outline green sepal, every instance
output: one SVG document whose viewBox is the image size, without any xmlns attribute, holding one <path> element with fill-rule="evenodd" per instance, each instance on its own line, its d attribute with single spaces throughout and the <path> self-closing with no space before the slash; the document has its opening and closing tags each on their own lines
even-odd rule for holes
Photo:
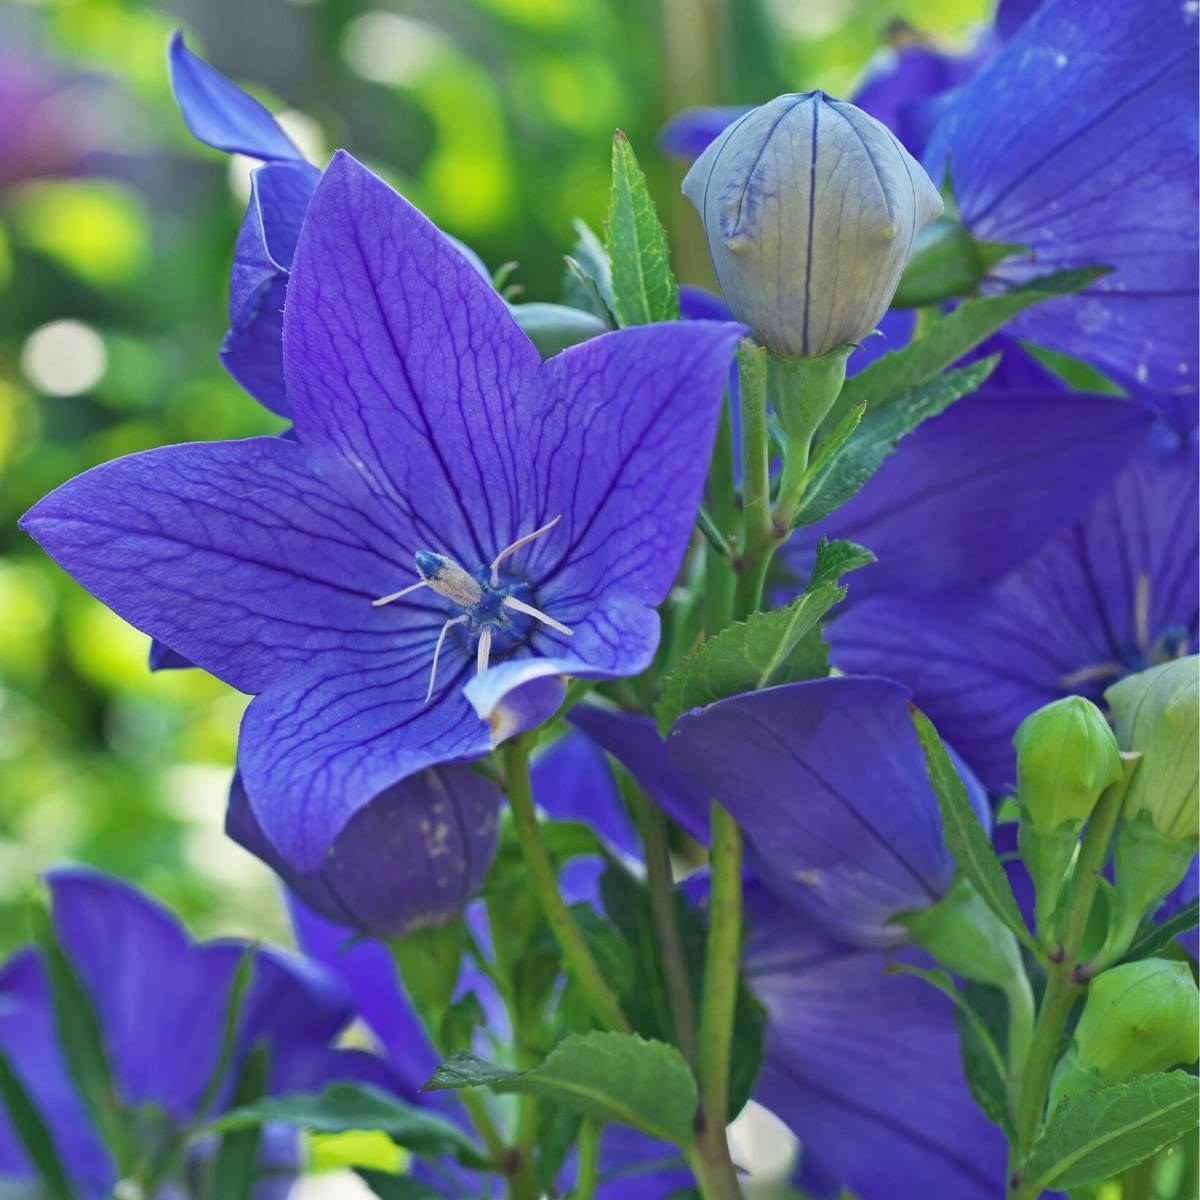
<svg viewBox="0 0 1200 1200">
<path fill-rule="evenodd" d="M 75 1193 L 64 1168 L 51 1129 L 38 1109 L 4 1051 L 0 1048 L 0 1112 L 7 1111 L 11 1126 L 37 1174 L 48 1200 L 74 1200 Z"/>
<path fill-rule="evenodd" d="M 462 957 L 469 941 L 465 921 L 459 916 L 444 924 L 418 929 L 401 938 L 388 939 L 388 944 L 404 985 L 404 990 L 428 1029 L 434 1032 L 435 1041 L 440 1042 L 442 1028 L 460 972 Z"/>
<path fill-rule="evenodd" d="M 223 1134 L 211 1178 L 210 1200 L 248 1200 L 255 1186 L 262 1125 L 254 1124 Z M 251 1050 L 244 1061 L 233 1096 L 233 1108 L 248 1105 L 262 1098 L 266 1091 L 269 1074 L 269 1046 L 264 1042 L 259 1042 Z"/>
</svg>

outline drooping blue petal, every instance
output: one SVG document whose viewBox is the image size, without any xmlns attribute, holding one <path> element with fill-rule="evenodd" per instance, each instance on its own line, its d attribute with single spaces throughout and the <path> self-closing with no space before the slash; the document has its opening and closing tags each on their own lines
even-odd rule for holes
<svg viewBox="0 0 1200 1200">
<path fill-rule="evenodd" d="M 171 37 L 168 54 L 172 89 L 187 126 L 196 139 L 217 149 L 263 160 L 303 160 L 302 154 L 263 105 L 231 82 L 187 48 L 180 30 Z"/>
<path fill-rule="evenodd" d="M 306 162 L 269 162 L 253 171 L 251 199 L 236 243 L 230 283 L 230 327 L 221 346 L 221 360 L 231 375 L 272 412 L 289 416 L 282 362 L 283 312 L 289 275 L 299 231 L 321 172 Z"/>
<path fill-rule="evenodd" d="M 1196 646 L 1199 600 L 1197 593 L 1197 466 L 1193 449 L 1185 447 L 1166 454 L 1140 451 L 1088 511 L 1029 561 L 991 588 L 917 596 L 877 597 L 851 609 L 830 627 L 833 661 L 845 671 L 887 673 L 911 687 L 916 701 L 990 788 L 1000 790 L 1016 780 L 1012 735 L 1027 713 L 1063 695 L 1079 692 L 1101 703 L 1103 690 L 1120 676 Z"/>
<path fill-rule="evenodd" d="M 1163 392 L 1195 390 L 1197 361 L 1196 200 L 1197 125 L 1196 70 L 1196 11 L 1183 3 L 1095 5 L 1088 0 L 1048 0 L 946 106 L 925 155 L 925 167 L 939 179 L 948 162 L 962 219 L 977 239 L 1028 245 L 1036 257 L 1007 259 L 993 271 L 994 280 L 1008 284 L 1053 269 L 1105 263 L 1115 269 L 1079 294 L 1038 304 L 1017 318 L 1010 328 L 1031 340 L 1094 363 L 1105 371 Z"/>
<path fill-rule="evenodd" d="M 235 777 L 226 818 L 226 833 L 268 863 L 305 903 L 339 925 L 383 937 L 398 937 L 424 926 L 441 923 L 458 914 L 480 886 L 495 853 L 499 791 L 488 781 L 467 767 L 440 767 L 411 776 L 378 796 L 356 813 L 337 837 L 317 872 L 303 873 L 293 870 L 260 828 L 240 779 Z"/>
<path fill-rule="evenodd" d="M 748 107 L 731 106 L 727 107 L 701 107 L 686 109 L 677 114 L 664 126 L 659 135 L 659 143 L 662 149 L 668 153 L 688 160 L 694 160 L 735 120 L 749 111 Z"/>
<path fill-rule="evenodd" d="M 790 1127 L 802 1143 L 800 1183 L 817 1195 L 838 1195 L 843 1187 L 857 1195 L 885 1200 L 989 1200 L 1004 1175 L 1005 1141 L 999 1129 L 988 1122 L 971 1097 L 963 1074 L 957 1034 L 948 999 L 919 979 L 887 973 L 888 959 L 882 952 L 837 941 L 783 905 L 764 887 L 751 882 L 745 891 L 749 929 L 742 954 L 747 984 L 768 1010 L 763 1065 L 754 1096 Z"/>
<path fill-rule="evenodd" d="M 87 1200 L 98 1200 L 109 1195 L 116 1180 L 115 1167 L 73 1085 L 57 1039 L 49 986 L 38 953 L 27 949 L 16 953 L 0 967 L 0 1047 L 49 1127 L 56 1150 L 67 1174 Z M 0 1102 L 0 1194 L 7 1180 L 33 1180 L 36 1174 L 4 1107 Z"/>
<path fill-rule="evenodd" d="M 963 399 L 910 434 L 857 495 L 825 520 L 797 532 L 784 553 L 795 575 L 806 579 L 819 537 L 847 538 L 869 547 L 878 561 L 856 573 L 848 584 L 851 603 L 882 593 L 928 591 L 981 585 L 1001 578 L 1082 514 L 1136 449 L 1153 421 L 1153 414 L 1142 405 L 1117 397 L 1069 392 L 1060 388 L 988 387 Z"/>
<path fill-rule="evenodd" d="M 891 917 L 938 901 L 949 886 L 955 866 L 944 844 L 940 816 L 908 709 L 909 691 L 888 679 L 847 677 L 813 680 L 735 696 L 682 716 L 668 738 L 668 748 L 677 765 L 709 790 L 738 820 L 754 850 L 746 857 L 751 868 L 775 894 L 835 936 L 864 945 L 886 945 L 902 934 Z M 964 768 L 960 768 L 982 819 L 988 820 L 986 797 Z"/>
<path fill-rule="evenodd" d="M 232 979 L 246 948 L 232 942 L 193 944 L 171 915 L 127 885 L 85 868 L 59 868 L 48 875 L 57 935 L 96 1008 L 121 1097 L 130 1105 L 155 1104 L 176 1121 L 189 1121 L 218 1060 Z M 281 1086 L 293 1071 L 292 1055 L 303 1059 L 326 1046 L 352 1015 L 345 993 L 332 978 L 306 961 L 280 951 L 266 950 L 256 953 L 250 989 L 244 1000 L 231 1078 L 254 1043 L 264 1039 L 271 1045 L 271 1084 Z"/>
</svg>

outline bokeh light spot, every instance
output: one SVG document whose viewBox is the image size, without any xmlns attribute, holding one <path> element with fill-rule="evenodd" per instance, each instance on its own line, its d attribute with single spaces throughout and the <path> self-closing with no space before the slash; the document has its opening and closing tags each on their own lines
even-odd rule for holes
<svg viewBox="0 0 1200 1200">
<path fill-rule="evenodd" d="M 35 388 L 48 395 L 67 396 L 83 393 L 95 386 L 103 376 L 107 365 L 107 357 L 103 340 L 91 327 L 71 318 L 51 322 L 34 331 L 26 341 L 21 354 L 21 368 Z"/>
</svg>

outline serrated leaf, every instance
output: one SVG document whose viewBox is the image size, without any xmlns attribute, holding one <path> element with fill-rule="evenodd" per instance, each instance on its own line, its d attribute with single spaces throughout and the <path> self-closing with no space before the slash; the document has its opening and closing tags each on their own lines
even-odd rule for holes
<svg viewBox="0 0 1200 1200">
<path fill-rule="evenodd" d="M 221 1132 L 254 1127 L 270 1121 L 277 1121 L 315 1132 L 338 1133 L 354 1130 L 378 1130 L 388 1134 L 398 1144 L 418 1154 L 434 1157 L 453 1156 L 466 1166 L 481 1168 L 487 1166 L 488 1159 L 458 1127 L 433 1112 L 405 1103 L 389 1093 L 368 1084 L 340 1083 L 331 1085 L 318 1093 L 299 1093 L 270 1097 L 233 1109 L 211 1125 L 212 1131 Z"/>
<path fill-rule="evenodd" d="M 931 380 L 1022 311 L 1040 301 L 1077 292 L 1108 271 L 1107 267 L 1087 267 L 1051 273 L 1026 282 L 998 295 L 976 298 L 964 302 L 933 325 L 929 332 L 901 349 L 886 354 L 846 382 L 835 410 L 839 416 L 855 405 L 865 401 L 870 408 L 885 406 L 897 397 Z"/>
<path fill-rule="evenodd" d="M 513 1072 L 467 1054 L 454 1055 L 440 1066 L 425 1086 L 426 1090 L 486 1086 L 495 1091 L 532 1094 L 553 1103 L 567 1104 L 583 1114 L 603 1121 L 633 1126 L 653 1136 L 682 1145 L 689 1145 L 698 1101 L 695 1081 L 683 1057 L 673 1047 L 632 1034 L 599 1031 L 565 1037 L 541 1064 L 525 1072 Z"/>
<path fill-rule="evenodd" d="M 1200 1080 L 1184 1071 L 1145 1075 L 1133 1081 L 1082 1094 L 1062 1102 L 1055 1110 L 1027 1160 L 1021 1175 L 1032 1184 L 1033 1195 L 1052 1186 L 1059 1190 L 1109 1178 L 1138 1163 L 1197 1127 L 1200 1122 Z"/>
<path fill-rule="evenodd" d="M 811 524 L 824 518 L 856 495 L 883 463 L 896 449 L 900 440 L 926 420 L 938 415 L 958 399 L 973 392 L 983 383 L 999 361 L 998 354 L 968 366 L 948 372 L 902 393 L 886 404 L 866 405 L 862 417 L 839 451 L 821 460 L 805 490 L 803 503 L 796 519 L 797 526 Z M 838 428 L 861 407 L 861 402 L 849 410 Z"/>
<path fill-rule="evenodd" d="M 563 302 L 593 312 L 611 324 L 615 324 L 615 301 L 613 295 L 611 263 L 605 245 L 585 221 L 577 219 L 572 224 L 577 238 L 569 256 L 567 277 L 564 281 Z"/>
<path fill-rule="evenodd" d="M 826 647 L 819 628 L 820 619 L 847 594 L 837 582 L 841 575 L 874 559 L 870 552 L 851 542 L 822 542 L 808 589 L 784 608 L 751 614 L 745 621 L 736 622 L 704 642 L 667 675 L 654 711 L 660 735 L 665 737 L 680 714 L 738 693 L 823 676 L 828 672 Z"/>
<path fill-rule="evenodd" d="M 928 775 L 938 802 L 947 847 L 962 871 L 999 918 L 1033 951 L 1037 949 L 1018 908 L 1005 872 L 971 804 L 964 784 L 953 764 L 936 730 L 927 717 L 914 706 L 909 707 L 925 757 Z"/>
<path fill-rule="evenodd" d="M 74 1192 L 62 1164 L 50 1130 L 3 1051 L 0 1049 L 0 1112 L 7 1111 L 11 1125 L 35 1170 L 49 1200 L 74 1200 Z"/>
<path fill-rule="evenodd" d="M 680 314 L 678 288 L 670 266 L 666 234 L 660 222 L 644 176 L 628 139 L 619 129 L 614 136 L 612 162 L 612 185 L 606 231 L 607 250 L 612 272 L 612 288 L 616 313 L 623 326 L 677 320 Z"/>
<path fill-rule="evenodd" d="M 1158 924 L 1144 929 L 1133 942 L 1126 956 L 1126 960 L 1136 960 L 1154 956 L 1170 946 L 1177 936 L 1188 931 L 1200 923 L 1200 904 L 1194 902 L 1185 906 L 1166 920 Z"/>
</svg>

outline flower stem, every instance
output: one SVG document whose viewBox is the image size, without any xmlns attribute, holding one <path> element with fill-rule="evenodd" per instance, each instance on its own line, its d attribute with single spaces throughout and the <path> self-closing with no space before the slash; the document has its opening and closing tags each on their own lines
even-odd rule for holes
<svg viewBox="0 0 1200 1200">
<path fill-rule="evenodd" d="M 767 351 L 748 340 L 743 340 L 738 347 L 743 503 L 741 545 L 737 562 L 738 578 L 735 599 L 735 618 L 742 618 L 759 608 L 767 569 L 777 540 L 771 514 L 769 463 L 769 436 L 766 389 L 767 369 Z"/>
<path fill-rule="evenodd" d="M 1076 979 L 1075 972 L 1100 873 L 1106 860 L 1112 835 L 1122 805 L 1125 787 L 1124 780 L 1104 791 L 1087 825 L 1066 898 L 1066 923 L 1060 945 L 1054 950 L 1047 965 L 1049 977 L 1036 1020 L 1028 1054 L 1017 1076 L 1012 1113 L 1018 1143 L 1010 1156 L 1009 1185 L 1012 1200 L 1033 1200 L 1037 1190 L 1029 1190 L 1037 1181 L 1024 1181 L 1020 1173 L 1023 1160 L 1038 1134 L 1045 1111 L 1048 1092 L 1064 1028 L 1075 1002 L 1086 986 Z"/>
<path fill-rule="evenodd" d="M 570 970 L 587 997 L 595 1017 L 606 1029 L 629 1032 L 630 1027 L 596 963 L 569 909 L 559 893 L 556 874 L 541 835 L 531 790 L 527 744 L 524 738 L 518 737 L 505 742 L 503 750 L 508 798 L 518 836 L 545 916 L 561 948 Z"/>
<path fill-rule="evenodd" d="M 578 1143 L 578 1162 L 575 1187 L 572 1193 L 572 1200 L 594 1200 L 599 1170 L 599 1150 L 602 1125 L 596 1118 L 586 1117 L 581 1121 Z"/>
</svg>

